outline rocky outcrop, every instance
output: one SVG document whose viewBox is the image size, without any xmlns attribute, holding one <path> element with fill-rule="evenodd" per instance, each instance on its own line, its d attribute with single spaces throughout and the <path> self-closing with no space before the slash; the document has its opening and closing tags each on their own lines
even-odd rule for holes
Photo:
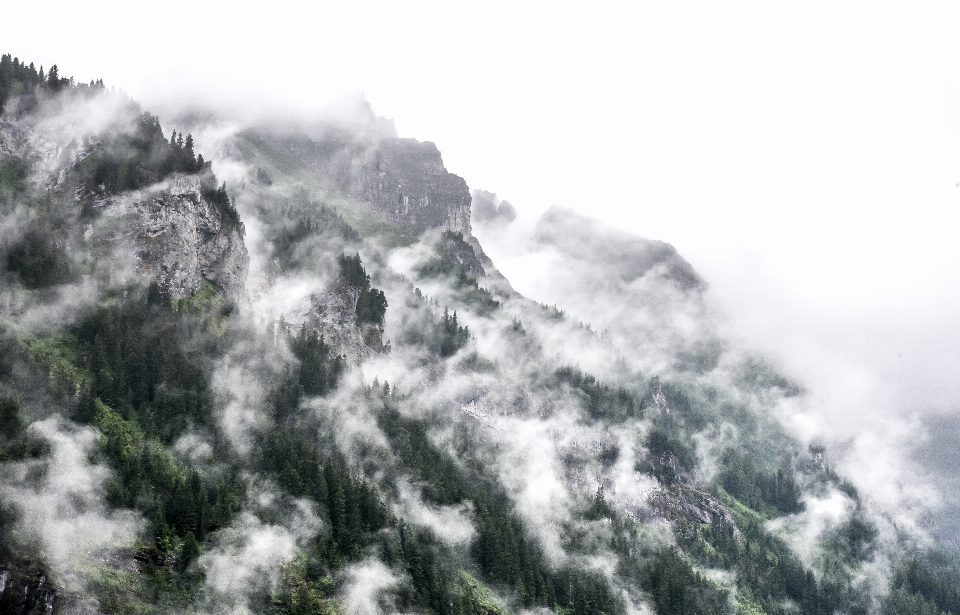
<svg viewBox="0 0 960 615">
<path fill-rule="evenodd" d="M 354 288 L 339 285 L 330 291 L 312 294 L 304 299 L 283 315 L 283 326 L 294 335 L 302 328 L 314 331 L 339 354 L 344 355 L 349 363 L 357 363 L 383 352 L 389 352 L 391 343 L 382 341 L 382 327 L 370 324 L 361 325 L 358 321 L 356 313 L 356 304 L 359 291 Z"/>
<path fill-rule="evenodd" d="M 733 515 L 727 509 L 718 499 L 702 490 L 691 485 L 682 483 L 661 487 L 649 496 L 649 504 L 666 518 L 674 522 L 676 530 L 687 538 L 692 537 L 695 533 L 697 525 L 708 524 L 718 527 L 726 524 L 734 529 L 735 534 L 739 534 Z"/>
<path fill-rule="evenodd" d="M 84 237 L 95 244 L 103 242 L 117 244 L 120 254 L 127 252 L 138 271 L 168 286 L 174 299 L 186 297 L 200 289 L 204 279 L 229 296 L 236 298 L 242 296 L 248 260 L 243 240 L 243 226 L 221 207 L 205 198 L 199 176 L 174 174 L 149 188 L 94 198 L 77 187 L 77 201 L 93 198 L 93 209 L 103 216 L 89 225 Z M 79 135 L 75 130 L 59 130 L 73 115 L 66 114 L 35 122 L 0 120 L 0 153 L 15 156 L 24 165 L 27 179 L 36 188 L 61 192 L 69 186 L 76 187 L 76 166 L 100 139 L 94 134 Z"/>
<path fill-rule="evenodd" d="M 268 149 L 294 156 L 300 163 L 313 170 L 325 180 L 348 195 L 367 201 L 394 223 L 418 232 L 433 229 L 450 230 L 471 236 L 471 194 L 464 179 L 447 171 L 437 146 L 431 142 L 420 142 L 415 139 L 384 136 L 380 130 L 375 136 L 342 130 L 327 130 L 324 136 L 314 139 L 303 136 L 277 136 L 249 130 L 238 137 L 256 149 Z M 244 159 L 239 147 L 221 149 L 221 154 Z"/>
<path fill-rule="evenodd" d="M 135 259 L 137 269 L 169 288 L 172 298 L 179 299 L 198 291 L 205 280 L 229 297 L 238 298 L 243 292 L 248 263 L 248 255 L 243 239 L 243 226 L 225 213 L 222 208 L 204 198 L 199 177 L 191 175 L 175 175 L 149 189 L 128 192 L 98 200 L 94 207 L 112 223 L 98 225 L 98 230 L 91 229 L 91 233 L 99 233 L 102 238 L 117 243 Z"/>
<path fill-rule="evenodd" d="M 516 208 L 507 201 L 498 199 L 497 194 L 475 188 L 472 192 L 472 220 L 479 225 L 489 225 L 497 227 L 503 227 L 514 221 L 517 216 Z"/>
<path fill-rule="evenodd" d="M 72 165 L 88 153 L 87 143 L 48 127 L 25 126 L 0 118 L 0 154 L 8 154 L 16 157 L 26 164 L 27 176 L 35 187 L 60 191 L 65 186 Z"/>
<path fill-rule="evenodd" d="M 392 217 L 394 221 L 419 231 L 435 228 L 471 235 L 470 218 L 471 195 L 464 179 L 445 170 L 439 150 L 434 143 L 400 138 L 381 141 L 369 157 L 369 161 L 358 170 L 351 183 L 354 192 Z"/>
<path fill-rule="evenodd" d="M 52 613 L 57 597 L 57 592 L 47 583 L 47 579 L 43 571 L 30 569 L 22 570 L 15 567 L 11 570 L 7 569 L 0 570 L 0 609 L 4 613 L 26 614 L 31 613 Z"/>
</svg>

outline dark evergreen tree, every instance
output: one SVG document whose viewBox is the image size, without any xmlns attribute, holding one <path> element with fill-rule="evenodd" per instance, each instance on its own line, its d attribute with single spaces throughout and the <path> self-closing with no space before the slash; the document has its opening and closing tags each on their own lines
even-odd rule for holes
<svg viewBox="0 0 960 615">
<path fill-rule="evenodd" d="M 47 84 L 50 89 L 54 91 L 58 91 L 61 86 L 57 65 L 55 64 L 51 66 L 47 79 Z M 31 66 L 32 69 L 32 63 Z"/>
</svg>

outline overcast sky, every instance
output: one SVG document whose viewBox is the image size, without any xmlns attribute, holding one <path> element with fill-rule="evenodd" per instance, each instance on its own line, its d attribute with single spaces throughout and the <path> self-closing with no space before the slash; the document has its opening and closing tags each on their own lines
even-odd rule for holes
<svg viewBox="0 0 960 615">
<path fill-rule="evenodd" d="M 834 410 L 855 422 L 900 413 L 939 418 L 926 464 L 946 476 L 956 470 L 944 451 L 954 447 L 960 395 L 960 240 L 960 2 L 596 2 L 294 3 L 270 2 L 12 2 L 0 1 L 0 49 L 82 80 L 98 78 L 125 89 L 150 107 L 193 95 L 266 111 L 280 104 L 315 113 L 322 101 L 349 91 L 362 91 L 378 113 L 393 119 L 401 135 L 437 142 L 449 170 L 513 203 L 528 221 L 553 203 L 573 208 L 644 236 L 672 243 L 710 282 L 715 300 L 727 310 L 740 336 L 779 358 Z M 520 290 L 536 288 L 526 277 L 520 249 L 493 256 Z"/>
</svg>

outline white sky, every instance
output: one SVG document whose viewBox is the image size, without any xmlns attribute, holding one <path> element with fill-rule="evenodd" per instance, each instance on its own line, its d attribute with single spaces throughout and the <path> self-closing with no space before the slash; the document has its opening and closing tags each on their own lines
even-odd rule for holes
<svg viewBox="0 0 960 615">
<path fill-rule="evenodd" d="M 777 354 L 826 398 L 850 394 L 850 380 L 891 386 L 893 412 L 955 412 L 960 404 L 960 240 L 960 2 L 767 1 L 338 3 L 227 2 L 1 2 L 0 50 L 86 80 L 102 76 L 148 105 L 190 94 L 268 109 L 278 101 L 310 111 L 340 92 L 362 90 L 378 113 L 394 119 L 401 135 L 437 142 L 449 170 L 513 203 L 530 220 L 550 204 L 566 205 L 645 236 L 670 242 L 701 271 L 745 338 Z M 523 290 L 523 259 L 505 252 L 501 268 Z M 874 402 L 876 391 L 851 400 L 852 407 Z"/>
</svg>

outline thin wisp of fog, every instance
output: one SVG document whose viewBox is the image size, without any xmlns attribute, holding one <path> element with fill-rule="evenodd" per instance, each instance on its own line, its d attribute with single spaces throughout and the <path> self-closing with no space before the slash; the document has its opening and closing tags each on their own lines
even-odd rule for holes
<svg viewBox="0 0 960 615">
<path fill-rule="evenodd" d="M 10 612 L 376 613 L 616 615 L 630 613 L 960 613 L 960 291 L 960 251 L 953 232 L 960 180 L 960 6 L 937 2 L 337 3 L 195 3 L 135 3 L 118 12 L 85 2 L 36 4 L 0 2 L 0 221 L 0 606 Z"/>
</svg>

